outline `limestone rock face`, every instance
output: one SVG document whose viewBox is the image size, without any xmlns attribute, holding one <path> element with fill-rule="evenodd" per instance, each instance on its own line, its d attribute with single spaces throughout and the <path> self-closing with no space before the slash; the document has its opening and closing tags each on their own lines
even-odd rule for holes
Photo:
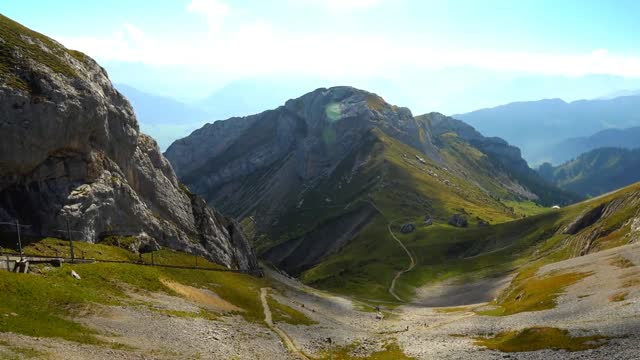
<svg viewBox="0 0 640 360">
<path fill-rule="evenodd" d="M 242 118 L 233 118 L 207 125 L 185 138 L 176 141 L 167 150 L 165 154 L 174 167 L 178 176 L 196 192 L 206 194 L 206 200 L 239 217 L 261 202 L 270 213 L 278 210 L 272 208 L 286 201 L 288 194 L 303 190 L 304 186 L 332 173 L 335 167 L 370 137 L 370 130 L 377 128 L 435 158 L 439 157 L 437 149 L 432 143 L 425 123 L 416 120 L 408 109 L 390 105 L 377 95 L 350 87 L 319 88 L 299 98 L 287 101 L 284 106 L 255 115 Z M 255 197 L 236 198 L 243 179 L 248 181 L 261 172 L 274 180 L 266 191 L 252 191 Z"/>
<path fill-rule="evenodd" d="M 201 255 L 231 268 L 250 270 L 257 269 L 255 256 L 236 223 L 213 210 L 179 183 L 170 164 L 160 152 L 155 140 L 141 133 L 133 111 L 128 101 L 113 88 L 104 69 L 89 57 L 66 49 L 54 41 L 3 18 L 0 35 L 20 33 L 18 38 L 0 39 L 3 54 L 9 54 L 10 71 L 0 72 L 0 221 L 19 219 L 22 223 L 31 224 L 30 236 L 61 236 L 57 230 L 65 228 L 67 220 L 77 239 L 94 242 L 110 235 L 149 236 L 160 245 Z"/>
</svg>

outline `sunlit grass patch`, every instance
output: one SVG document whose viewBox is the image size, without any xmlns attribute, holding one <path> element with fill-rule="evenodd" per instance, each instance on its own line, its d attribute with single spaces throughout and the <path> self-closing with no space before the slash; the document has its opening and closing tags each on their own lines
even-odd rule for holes
<svg viewBox="0 0 640 360">
<path fill-rule="evenodd" d="M 282 304 L 270 296 L 268 296 L 267 301 L 270 309 L 272 313 L 272 319 L 275 323 L 282 322 L 287 323 L 293 325 L 313 325 L 318 323 L 311 319 L 301 312 L 289 306 Z"/>
<path fill-rule="evenodd" d="M 361 345 L 357 341 L 345 346 L 340 346 L 334 347 L 327 351 L 323 352 L 317 357 L 312 357 L 317 360 L 344 360 L 363 359 L 365 358 L 371 360 L 411 360 L 415 358 L 407 356 L 396 342 L 392 341 L 387 342 L 381 351 L 374 352 L 365 357 L 354 357 L 353 352 Z"/>
<path fill-rule="evenodd" d="M 36 337 L 55 337 L 77 342 L 109 346 L 98 339 L 96 331 L 73 321 L 74 317 L 81 316 L 79 309 L 84 313 L 91 310 L 94 305 L 135 305 L 136 301 L 129 296 L 130 291 L 139 292 L 163 292 L 173 295 L 180 295 L 164 284 L 163 279 L 188 286 L 212 291 L 225 301 L 243 310 L 228 313 L 202 312 L 190 314 L 183 312 L 168 312 L 167 315 L 213 319 L 219 316 L 238 314 L 248 321 L 263 324 L 263 313 L 260 298 L 260 288 L 267 285 L 266 280 L 239 273 L 169 268 L 116 263 L 66 264 L 59 268 L 50 268 L 37 274 L 22 274 L 0 271 L 0 331 L 12 332 Z M 121 248 L 104 245 L 78 242 L 77 249 L 82 249 L 91 256 L 105 256 L 127 261 L 138 256 Z M 68 242 L 56 239 L 48 239 L 43 242 L 34 244 L 31 250 L 45 253 L 60 252 L 68 248 Z M 166 250 L 158 252 L 174 263 L 188 263 L 195 260 L 192 255 Z M 219 266 L 200 258 L 199 266 Z M 81 280 L 74 279 L 69 273 L 74 270 L 81 276 Z"/>
<path fill-rule="evenodd" d="M 535 272 L 522 272 L 502 294 L 492 305 L 497 305 L 495 309 L 481 311 L 477 312 L 482 315 L 499 316 L 510 315 L 523 312 L 538 311 L 555 308 L 556 304 L 556 300 L 565 290 L 565 288 L 593 274 L 584 272 L 554 273 L 540 277 L 535 275 Z"/>
<path fill-rule="evenodd" d="M 596 335 L 590 336 L 572 336 L 567 330 L 549 327 L 534 327 L 516 331 L 507 331 L 488 337 L 475 337 L 475 344 L 490 349 L 505 352 L 521 352 L 534 351 L 546 349 L 572 351 L 581 351 L 601 347 L 607 343 L 608 337 Z"/>
<path fill-rule="evenodd" d="M 37 359 L 48 358 L 46 353 L 43 352 L 30 347 L 18 346 L 5 341 L 0 340 L 0 358 L 8 360 L 19 359 Z"/>
</svg>

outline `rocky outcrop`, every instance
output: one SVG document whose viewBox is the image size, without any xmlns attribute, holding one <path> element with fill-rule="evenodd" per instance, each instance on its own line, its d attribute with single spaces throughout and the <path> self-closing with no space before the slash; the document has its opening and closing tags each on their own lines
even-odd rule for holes
<svg viewBox="0 0 640 360">
<path fill-rule="evenodd" d="M 414 224 L 412 223 L 406 223 L 401 226 L 400 231 L 401 233 L 406 234 L 412 233 L 416 229 Z"/>
<path fill-rule="evenodd" d="M 66 49 L 54 41 L 27 29 L 3 17 L 0 23 L 0 48 L 6 66 L 0 74 L 0 221 L 16 219 L 31 225 L 29 236 L 59 236 L 58 230 L 69 224 L 79 239 L 94 242 L 112 235 L 150 237 L 160 245 L 201 255 L 231 268 L 250 270 L 258 269 L 255 257 L 237 224 L 213 210 L 179 183 L 171 166 L 161 153 L 154 140 L 140 132 L 133 110 L 127 100 L 113 88 L 104 69 L 88 56 Z"/>
<path fill-rule="evenodd" d="M 433 225 L 433 218 L 429 215 L 428 214 L 424 216 L 424 220 L 423 223 L 426 227 L 427 226 Z"/>
<path fill-rule="evenodd" d="M 577 217 L 570 223 L 566 226 L 562 233 L 565 234 L 574 235 L 586 228 L 596 223 L 603 216 L 605 208 L 605 204 L 602 204 L 582 214 Z"/>
<path fill-rule="evenodd" d="M 448 224 L 457 227 L 463 228 L 468 226 L 468 221 L 466 217 L 464 215 L 460 214 L 453 214 L 448 220 Z"/>
</svg>

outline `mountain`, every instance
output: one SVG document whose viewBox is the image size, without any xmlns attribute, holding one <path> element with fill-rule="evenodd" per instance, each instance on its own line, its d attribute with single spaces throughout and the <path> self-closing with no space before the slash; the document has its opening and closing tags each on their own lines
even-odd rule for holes
<svg viewBox="0 0 640 360">
<path fill-rule="evenodd" d="M 544 154 L 544 158 L 548 160 L 552 164 L 561 164 L 575 158 L 579 155 L 597 148 L 610 147 L 614 147 L 632 149 L 640 147 L 640 127 L 634 127 L 623 129 L 608 129 L 600 131 L 588 137 L 579 137 L 567 139 L 550 147 Z"/>
<path fill-rule="evenodd" d="M 115 84 L 116 89 L 127 98 L 133 107 L 141 128 L 146 133 L 157 139 L 161 149 L 165 149 L 172 142 L 178 138 L 188 135 L 192 129 L 202 126 L 205 122 L 214 118 L 206 111 L 196 106 L 186 104 L 171 98 L 150 94 L 124 84 Z"/>
<path fill-rule="evenodd" d="M 464 121 L 477 128 L 482 133 L 501 137 L 522 149 L 525 159 L 531 164 L 539 164 L 546 161 L 554 161 L 553 154 L 549 155 L 549 144 L 559 143 L 570 138 L 589 136 L 597 132 L 610 128 L 623 128 L 640 126 L 640 96 L 626 96 L 612 99 L 581 100 L 567 103 L 559 99 L 555 99 L 513 103 L 492 108 L 477 110 L 469 113 L 452 116 Z"/>
<path fill-rule="evenodd" d="M 596 196 L 631 184 L 640 181 L 640 149 L 632 150 L 617 148 L 599 148 L 580 155 L 575 159 L 555 167 L 548 163 L 542 164 L 538 170 L 541 176 L 563 189 L 587 196 Z"/>
<path fill-rule="evenodd" d="M 131 105 L 111 84 L 104 69 L 86 55 L 66 48 L 49 38 L 26 28 L 0 15 L 0 111 L 3 115 L 0 124 L 0 222 L 18 221 L 32 226 L 23 233 L 31 239 L 60 235 L 58 229 L 72 228 L 78 239 L 93 242 L 111 236 L 136 238 L 139 243 L 156 248 L 162 246 L 198 254 L 231 268 L 255 270 L 257 265 L 253 252 L 234 220 L 221 215 L 179 183 L 170 164 L 162 155 L 154 139 L 141 133 Z"/>
<path fill-rule="evenodd" d="M 620 90 L 608 94 L 599 98 L 600 99 L 611 99 L 619 97 L 628 96 L 639 96 L 640 94 L 640 90 Z"/>
<path fill-rule="evenodd" d="M 456 213 L 465 215 L 473 225 L 484 222 L 500 222 L 520 217 L 513 208 L 513 203 L 534 200 L 548 205 L 573 203 L 578 197 L 563 192 L 546 183 L 523 160 L 518 149 L 497 138 L 486 138 L 464 123 L 435 113 L 414 117 L 409 109 L 391 105 L 375 94 L 349 87 L 318 89 L 273 110 L 246 117 L 230 119 L 209 124 L 172 144 L 165 153 L 182 181 L 211 204 L 239 219 L 255 236 L 254 243 L 262 257 L 291 273 L 298 274 L 309 271 L 336 256 L 340 256 L 360 236 L 370 236 L 371 251 L 387 241 L 386 224 L 393 219 L 430 217 L 436 222 L 446 222 Z M 364 275 L 365 269 L 358 269 L 358 275 L 374 278 L 376 270 Z"/>
</svg>

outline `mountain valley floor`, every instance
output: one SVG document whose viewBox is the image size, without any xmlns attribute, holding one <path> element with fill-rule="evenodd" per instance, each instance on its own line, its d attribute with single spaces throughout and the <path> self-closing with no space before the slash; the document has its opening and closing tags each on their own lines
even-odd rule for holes
<svg viewBox="0 0 640 360">
<path fill-rule="evenodd" d="M 273 318 L 272 326 L 265 326 L 260 312 L 266 309 L 251 309 L 241 300 L 234 304 L 229 295 L 217 296 L 214 291 L 229 286 L 210 283 L 206 286 L 188 285 L 163 279 L 170 291 L 140 289 L 118 285 L 126 294 L 128 301 L 117 304 L 87 304 L 79 309 L 77 305 L 69 318 L 87 328 L 97 341 L 69 341 L 58 338 L 21 335 L 7 332 L 0 333 L 0 358 L 96 359 L 351 359 L 492 359 L 507 358 L 530 359 L 582 359 L 587 358 L 636 359 L 640 356 L 640 244 L 636 243 L 543 266 L 537 270 L 536 277 L 542 279 L 570 274 L 584 274 L 557 293 L 550 308 L 501 316 L 495 310 L 494 298 L 509 282 L 509 276 L 463 284 L 453 281 L 420 289 L 412 303 L 380 303 L 378 313 L 374 302 L 365 302 L 313 289 L 273 269 L 268 269 L 266 279 L 243 285 L 253 290 L 251 295 L 259 305 L 260 292 L 265 292 L 267 305 Z M 23 313 L 2 313 L 3 318 L 21 318 Z M 517 301 L 527 302 L 526 295 L 515 295 Z M 470 300 L 483 302 L 471 304 L 464 300 L 465 295 Z M 13 276 L 40 276 L 29 274 L 9 274 Z M 86 266 L 77 271 L 87 274 Z"/>
</svg>

